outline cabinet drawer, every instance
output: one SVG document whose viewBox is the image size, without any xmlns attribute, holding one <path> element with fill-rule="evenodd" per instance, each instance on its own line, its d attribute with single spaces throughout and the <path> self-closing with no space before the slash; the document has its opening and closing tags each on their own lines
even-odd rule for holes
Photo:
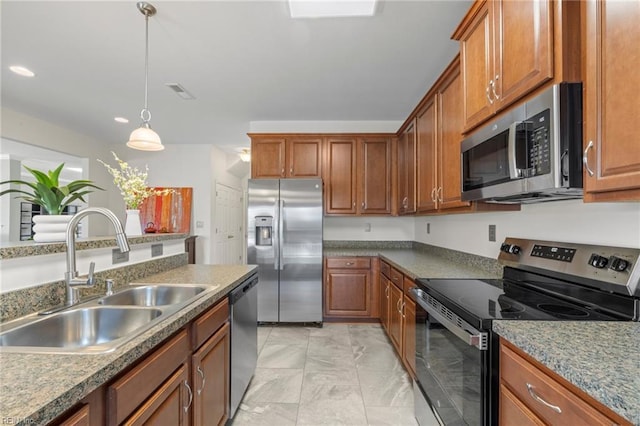
<svg viewBox="0 0 640 426">
<path fill-rule="evenodd" d="M 415 283 L 412 279 L 408 277 L 404 277 L 403 282 L 403 291 L 406 295 L 410 294 L 409 291 L 412 287 L 415 287 Z"/>
<path fill-rule="evenodd" d="M 192 347 L 194 350 L 199 347 L 221 327 L 229 320 L 229 306 L 228 299 L 225 298 L 193 322 L 192 329 Z"/>
<path fill-rule="evenodd" d="M 559 425 L 575 425 L 579 424 L 598 425 L 611 425 L 612 421 L 592 405 L 579 397 L 571 390 L 519 355 L 506 345 L 502 344 L 500 354 L 500 377 L 503 384 L 538 417 L 548 424 Z M 594 399 L 592 403 L 598 403 Z"/>
<path fill-rule="evenodd" d="M 391 266 L 391 270 L 389 278 L 399 289 L 403 289 L 403 283 L 404 277 L 402 273 L 396 269 L 392 267 Z"/>
<path fill-rule="evenodd" d="M 391 274 L 391 269 L 390 265 L 383 261 L 380 261 L 380 269 L 381 273 L 385 275 L 388 278 L 390 278 Z"/>
<path fill-rule="evenodd" d="M 327 268 L 334 269 L 332 268 L 341 269 L 369 269 L 371 265 L 371 259 L 367 257 L 332 257 L 326 259 Z"/>
<path fill-rule="evenodd" d="M 190 353 L 189 343 L 186 330 L 183 330 L 126 374 L 108 387 L 107 420 L 107 425 L 117 425 L 121 423 L 132 413 L 171 376 L 174 372 L 185 360 Z"/>
</svg>

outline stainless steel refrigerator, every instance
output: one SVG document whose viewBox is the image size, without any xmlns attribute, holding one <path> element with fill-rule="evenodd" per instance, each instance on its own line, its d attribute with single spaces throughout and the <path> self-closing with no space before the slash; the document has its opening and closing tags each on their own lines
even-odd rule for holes
<svg viewBox="0 0 640 426">
<path fill-rule="evenodd" d="M 258 322 L 322 322 L 322 248 L 323 228 L 322 181 L 318 179 L 254 179 L 248 181 L 248 224 L 247 259 L 249 264 L 257 264 L 259 277 L 258 290 Z"/>
</svg>

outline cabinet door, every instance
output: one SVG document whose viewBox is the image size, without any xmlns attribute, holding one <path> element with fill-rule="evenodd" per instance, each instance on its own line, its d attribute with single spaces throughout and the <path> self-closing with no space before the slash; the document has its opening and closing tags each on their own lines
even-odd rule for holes
<svg viewBox="0 0 640 426">
<path fill-rule="evenodd" d="M 325 167 L 324 171 L 325 193 L 325 214 L 356 214 L 356 142 L 355 138 L 328 138 L 325 143 Z"/>
<path fill-rule="evenodd" d="M 371 279 L 369 270 L 351 270 L 327 269 L 325 291 L 325 315 L 339 317 L 371 317 Z"/>
<path fill-rule="evenodd" d="M 460 50 L 462 71 L 464 125 L 465 129 L 470 129 L 490 116 L 493 112 L 492 87 L 490 83 L 493 78 L 493 60 L 491 52 L 493 40 L 492 15 L 492 1 L 487 1 L 482 5 L 464 33 L 460 36 Z"/>
<path fill-rule="evenodd" d="M 252 140 L 251 171 L 252 178 L 278 178 L 285 177 L 285 138 L 259 138 Z"/>
<path fill-rule="evenodd" d="M 398 208 L 400 214 L 410 214 L 415 213 L 416 209 L 415 204 L 416 166 L 416 153 L 415 149 L 416 145 L 415 122 L 412 122 L 403 132 L 398 141 L 398 198 L 397 202 Z"/>
<path fill-rule="evenodd" d="M 425 106 L 423 110 L 418 113 L 416 130 L 417 136 L 417 205 L 416 209 L 418 213 L 432 211 L 438 208 L 435 201 L 436 183 L 436 141 L 437 133 L 436 110 L 435 95 Z"/>
<path fill-rule="evenodd" d="M 438 208 L 443 209 L 467 206 L 471 203 L 461 201 L 461 151 L 462 129 L 462 91 L 459 67 L 454 67 L 448 79 L 443 84 L 438 93 L 438 120 L 439 124 L 438 145 Z"/>
<path fill-rule="evenodd" d="M 586 13 L 586 44 L 585 103 L 586 134 L 584 139 L 587 152 L 588 166 L 584 168 L 592 170 L 593 175 L 585 170 L 585 192 L 589 195 L 607 195 L 598 193 L 605 191 L 621 191 L 613 194 L 610 200 L 640 200 L 640 191 L 626 192 L 621 190 L 640 189 L 640 138 L 635 124 L 640 116 L 640 102 L 633 90 L 640 87 L 640 50 L 638 41 L 640 40 L 640 4 L 636 1 L 600 1 L 590 0 L 585 3 Z"/>
<path fill-rule="evenodd" d="M 545 424 L 533 413 L 527 408 L 525 404 L 521 401 L 503 384 L 500 385 L 499 410 L 499 424 L 505 426 L 513 425 L 526 426 L 541 426 Z"/>
<path fill-rule="evenodd" d="M 322 142 L 322 138 L 318 137 L 308 138 L 301 137 L 297 138 L 287 138 L 287 164 L 288 170 L 286 171 L 287 177 L 298 178 L 319 178 L 323 175 L 321 174 Z"/>
<path fill-rule="evenodd" d="M 391 214 L 391 144 L 389 138 L 362 138 L 359 142 L 358 168 L 359 168 L 359 191 L 358 202 L 359 200 L 358 212 L 362 214 Z"/>
<path fill-rule="evenodd" d="M 416 330 L 415 326 L 416 314 L 415 302 L 407 295 L 405 295 L 403 305 L 403 353 L 402 355 L 403 361 L 409 372 L 414 379 L 416 375 L 416 338 L 415 334 Z"/>
<path fill-rule="evenodd" d="M 65 420 L 60 423 L 59 422 L 59 426 L 91 426 L 90 419 L 91 421 L 90 405 L 85 404 L 74 413 Z"/>
<path fill-rule="evenodd" d="M 380 273 L 379 275 L 380 283 L 380 319 L 384 329 L 388 332 L 389 328 L 389 321 L 390 299 L 390 282 L 384 274 Z"/>
<path fill-rule="evenodd" d="M 389 289 L 390 298 L 389 315 L 389 327 L 388 331 L 390 339 L 398 354 L 402 354 L 402 340 L 403 334 L 402 329 L 403 325 L 402 316 L 401 305 L 403 301 L 403 291 L 393 284 L 390 284 Z"/>
<path fill-rule="evenodd" d="M 494 47 L 493 51 L 494 61 L 494 73 L 490 78 L 494 84 L 492 91 L 496 109 L 500 109 L 512 103 L 543 83 L 553 78 L 553 24 L 550 0 L 500 1 L 493 2 Z"/>
<path fill-rule="evenodd" d="M 189 411 L 193 396 L 191 388 L 188 382 L 189 377 L 188 372 L 188 364 L 185 363 L 155 392 L 125 421 L 122 424 L 126 426 L 138 426 L 189 425 Z"/>
<path fill-rule="evenodd" d="M 192 357 L 192 380 L 194 396 L 193 407 L 193 426 L 222 425 L 227 421 L 229 413 L 230 371 L 230 344 L 229 323 L 225 323 Z"/>
</svg>

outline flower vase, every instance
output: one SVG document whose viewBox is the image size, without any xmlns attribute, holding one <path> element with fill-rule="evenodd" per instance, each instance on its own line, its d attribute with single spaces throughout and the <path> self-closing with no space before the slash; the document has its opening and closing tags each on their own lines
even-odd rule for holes
<svg viewBox="0 0 640 426">
<path fill-rule="evenodd" d="M 138 236 L 142 235 L 142 227 L 140 217 L 140 211 L 136 209 L 127 209 L 126 212 L 125 230 L 125 234 L 129 237 L 134 236 Z"/>
<path fill-rule="evenodd" d="M 34 224 L 33 229 L 34 233 L 33 240 L 36 242 L 50 243 L 48 242 L 64 242 L 66 239 L 66 230 L 69 222 L 73 216 L 71 215 L 53 215 L 42 214 L 33 216 L 33 222 Z"/>
</svg>

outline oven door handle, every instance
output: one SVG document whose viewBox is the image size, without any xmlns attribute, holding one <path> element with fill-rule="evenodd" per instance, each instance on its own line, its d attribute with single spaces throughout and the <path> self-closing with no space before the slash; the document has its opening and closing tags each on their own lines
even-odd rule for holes
<svg viewBox="0 0 640 426">
<path fill-rule="evenodd" d="M 480 350 L 487 350 L 487 341 L 488 333 L 479 331 L 453 313 L 452 314 L 456 321 L 451 320 L 431 306 L 424 300 L 425 293 L 420 289 L 414 287 L 409 290 L 414 296 L 417 302 L 426 312 L 454 334 L 470 346 L 473 346 Z"/>
</svg>

